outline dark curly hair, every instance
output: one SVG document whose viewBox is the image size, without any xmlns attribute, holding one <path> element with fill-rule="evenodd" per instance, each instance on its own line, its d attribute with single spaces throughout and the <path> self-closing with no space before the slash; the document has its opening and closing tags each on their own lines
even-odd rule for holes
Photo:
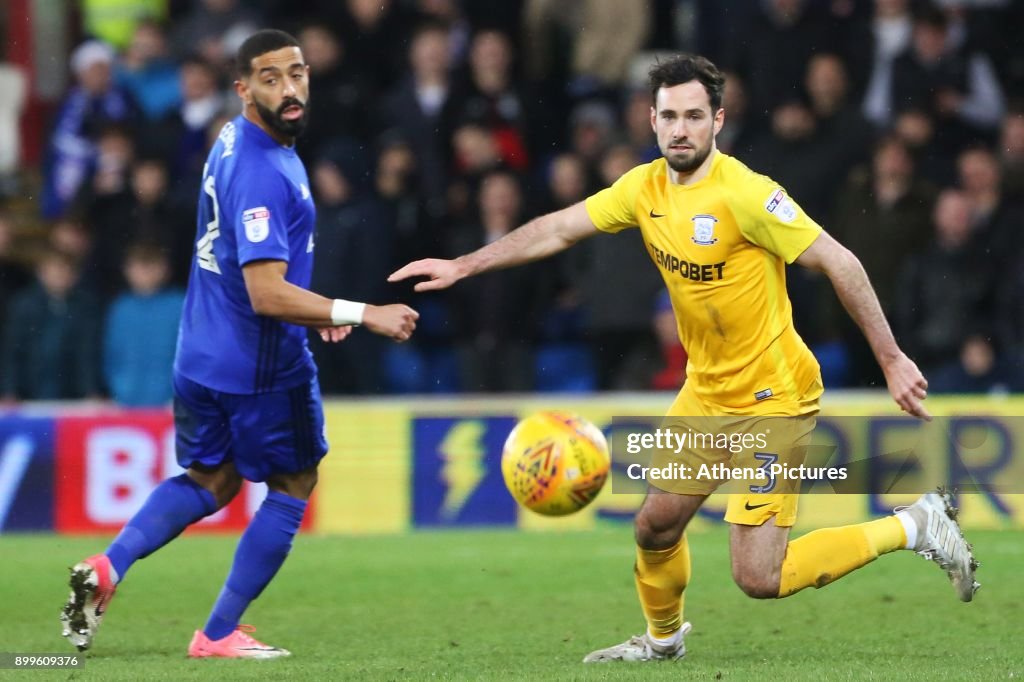
<svg viewBox="0 0 1024 682">
<path fill-rule="evenodd" d="M 663 87 L 670 87 L 694 80 L 699 81 L 708 93 L 713 114 L 721 107 L 725 78 L 717 67 L 707 58 L 695 54 L 682 53 L 664 61 L 659 60 L 650 69 L 648 75 L 652 99 L 656 99 L 658 90 Z"/>
</svg>

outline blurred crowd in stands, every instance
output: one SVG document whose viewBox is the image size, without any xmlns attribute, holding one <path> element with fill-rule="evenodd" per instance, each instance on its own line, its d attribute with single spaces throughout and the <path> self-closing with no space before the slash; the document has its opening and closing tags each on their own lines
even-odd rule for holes
<svg viewBox="0 0 1024 682">
<path fill-rule="evenodd" d="M 636 230 L 588 240 L 551 261 L 477 277 L 440 294 L 414 295 L 409 286 L 387 285 L 386 274 L 413 258 L 458 255 L 499 238 L 532 216 L 577 202 L 659 153 L 650 126 L 646 68 L 658 54 L 681 50 L 703 53 L 727 72 L 726 121 L 717 146 L 781 183 L 809 214 L 861 258 L 901 344 L 925 371 L 933 392 L 1018 391 L 1024 387 L 1024 47 L 1024 3 L 1006 0 L 599 0 L 81 0 L 78 39 L 66 65 L 74 81 L 47 127 L 45 155 L 39 171 L 0 181 L 0 400 L 65 399 L 108 396 L 127 405 L 160 405 L 168 400 L 176 327 L 196 233 L 195 208 L 206 150 L 224 122 L 239 112 L 230 64 L 235 49 L 253 29 L 270 26 L 295 32 L 311 70 L 310 126 L 297 145 L 310 174 L 318 209 L 314 289 L 324 295 L 380 303 L 404 300 L 422 313 L 415 339 L 399 347 L 363 331 L 330 348 L 312 338 L 324 392 L 338 394 L 677 389 L 686 365 L 662 283 Z M 796 327 L 818 356 L 828 387 L 885 386 L 869 350 L 821 276 L 792 267 L 788 274 Z M 4 205 L 26 191 L 35 197 L 41 231 L 27 230 Z"/>
</svg>

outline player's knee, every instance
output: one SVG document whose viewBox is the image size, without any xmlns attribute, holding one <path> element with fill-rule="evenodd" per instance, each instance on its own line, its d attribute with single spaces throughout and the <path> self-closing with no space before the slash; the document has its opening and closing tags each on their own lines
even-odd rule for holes
<svg viewBox="0 0 1024 682">
<path fill-rule="evenodd" d="M 242 477 L 236 473 L 233 475 L 225 475 L 218 481 L 213 493 L 217 501 L 218 510 L 225 507 L 235 498 L 240 491 L 243 483 Z"/>
<path fill-rule="evenodd" d="M 635 537 L 637 545 L 643 549 L 654 550 L 667 549 L 676 545 L 680 541 L 683 531 L 682 524 L 675 520 L 659 519 L 649 514 L 645 514 L 642 509 L 635 518 Z"/>
<path fill-rule="evenodd" d="M 318 473 L 315 467 L 301 472 L 275 475 L 267 480 L 267 484 L 270 489 L 298 499 L 307 500 L 311 495 L 318 481 Z"/>
<path fill-rule="evenodd" d="M 741 568 L 733 567 L 733 578 L 738 587 L 748 596 L 755 599 L 774 599 L 778 597 L 779 591 L 779 580 L 774 576 L 754 573 Z"/>
<path fill-rule="evenodd" d="M 215 470 L 206 471 L 196 468 L 189 469 L 188 474 L 191 479 L 211 493 L 215 499 L 218 510 L 229 504 L 240 491 L 243 481 L 241 477 L 232 465 L 226 464 Z"/>
</svg>

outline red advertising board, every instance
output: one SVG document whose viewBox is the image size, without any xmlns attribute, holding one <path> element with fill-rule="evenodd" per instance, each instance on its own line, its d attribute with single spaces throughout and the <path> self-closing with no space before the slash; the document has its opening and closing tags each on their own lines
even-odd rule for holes
<svg viewBox="0 0 1024 682">
<path fill-rule="evenodd" d="M 113 413 L 108 415 L 59 417 L 56 421 L 55 530 L 67 533 L 116 532 L 142 505 L 152 490 L 164 479 L 183 473 L 175 458 L 173 422 L 170 413 L 159 411 Z M 193 526 L 196 531 L 236 531 L 245 528 L 265 496 L 265 485 L 246 482 L 237 498 L 228 506 Z M 302 527 L 309 527 L 313 514 L 308 510 Z"/>
</svg>

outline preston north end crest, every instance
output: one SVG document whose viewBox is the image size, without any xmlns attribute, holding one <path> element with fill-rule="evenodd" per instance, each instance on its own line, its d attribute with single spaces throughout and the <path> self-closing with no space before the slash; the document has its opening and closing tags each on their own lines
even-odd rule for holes
<svg viewBox="0 0 1024 682">
<path fill-rule="evenodd" d="M 717 219 L 711 215 L 702 214 L 696 215 L 692 218 L 694 226 L 694 234 L 692 238 L 693 242 L 698 245 L 710 245 L 714 244 L 718 241 L 714 234 L 714 229 Z"/>
</svg>

